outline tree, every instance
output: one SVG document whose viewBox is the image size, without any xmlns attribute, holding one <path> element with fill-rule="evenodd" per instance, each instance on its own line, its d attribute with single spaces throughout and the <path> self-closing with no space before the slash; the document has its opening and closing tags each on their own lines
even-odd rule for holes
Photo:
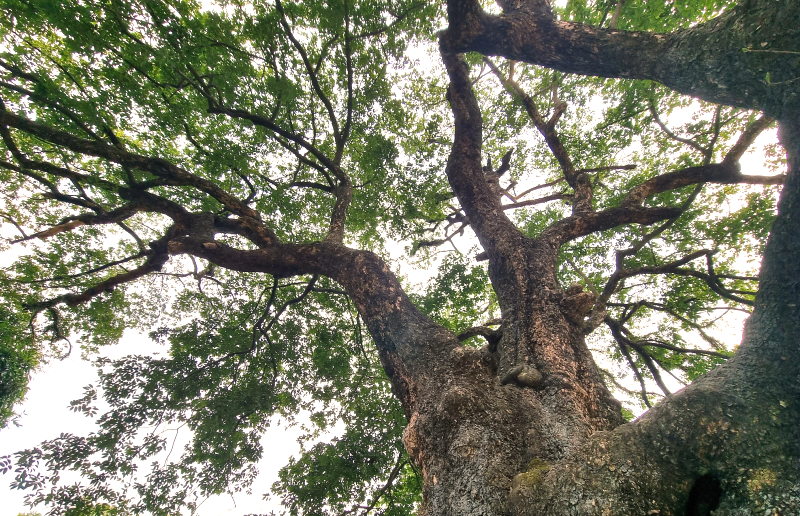
<svg viewBox="0 0 800 516">
<path fill-rule="evenodd" d="M 451 0 L 438 42 L 449 85 L 419 80 L 420 70 L 404 71 L 403 51 L 430 39 L 439 6 L 408 2 L 276 3 L 213 6 L 161 2 L 7 2 L 3 26 L 0 132 L 4 143 L 4 216 L 30 250 L 4 276 L 7 304 L 32 315 L 31 332 L 57 343 L 78 334 L 88 352 L 118 339 L 125 328 L 161 326 L 152 337 L 170 347 L 168 355 L 101 361 L 103 396 L 110 407 L 90 437 L 64 436 L 18 455 L 17 485 L 63 513 L 80 504 L 167 515 L 200 496 L 246 488 L 261 450 L 257 437 L 277 414 L 288 418 L 305 409 L 318 429 L 344 420 L 346 433 L 331 445 L 318 444 L 284 470 L 278 490 L 292 513 L 412 511 L 420 479 L 423 514 L 711 514 L 792 514 L 800 510 L 797 307 L 800 126 L 796 82 L 800 74 L 800 7 L 794 2 L 570 2 L 554 14 L 546 0 L 500 1 L 503 14 L 487 14 L 475 0 Z M 413 239 L 420 256 L 468 229 L 476 235 L 485 269 L 456 256 L 446 258 L 432 290 L 409 295 L 386 259 L 384 235 Z M 666 396 L 643 416 L 627 425 L 585 340 L 604 327 L 611 360 L 629 365 L 649 406 L 651 380 Z M 775 118 L 788 156 L 786 175 L 758 176 L 741 172 L 738 159 Z M 753 308 L 742 342 L 732 359 L 710 332 L 707 311 Z M 143 461 L 171 448 L 161 425 L 186 425 L 194 434 L 179 462 L 154 464 L 144 481 L 128 481 Z M 529 199 L 513 188 L 527 167 L 537 167 L 545 196 Z M 694 105 L 695 118 L 678 132 L 664 113 Z M 735 258 L 747 249 L 764 253 L 758 278 Z M 90 483 L 83 487 L 58 485 L 58 471 L 76 468 Z M 745 185 L 783 185 L 776 218 L 768 189 L 758 194 Z M 739 191 L 745 201 L 723 220 L 718 204 Z M 92 386 L 73 407 L 93 416 L 97 393 Z M 707 101 L 764 113 L 690 102 L 653 81 Z M 672 394 L 663 371 L 694 382 Z M 599 114 L 589 102 L 595 94 L 610 107 Z M 618 83 L 566 73 L 638 80 Z M 442 113 L 448 104 L 454 118 L 452 133 Z M 695 331 L 705 344 L 687 342 L 687 331 Z M 480 349 L 469 340 L 480 335 L 487 343 Z"/>
</svg>

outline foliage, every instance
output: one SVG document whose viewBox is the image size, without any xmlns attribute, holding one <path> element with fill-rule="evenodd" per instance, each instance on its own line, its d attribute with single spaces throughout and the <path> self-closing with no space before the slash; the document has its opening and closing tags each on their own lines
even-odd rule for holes
<svg viewBox="0 0 800 516">
<path fill-rule="evenodd" d="M 25 317 L 17 311 L 13 311 L 8 305 L 0 305 L 0 429 L 4 428 L 18 417 L 14 410 L 14 406 L 22 402 L 28 390 L 28 384 L 32 372 L 37 365 L 40 359 L 39 351 L 33 345 L 25 323 Z"/>
<path fill-rule="evenodd" d="M 443 75 L 432 46 L 442 6 L 405 1 L 220 3 L 80 0 L 59 3 L 7 0 L 0 23 L 0 109 L 137 158 L 115 159 L 3 125 L 1 216 L 25 252 L 2 275 L 5 304 L 0 307 L 0 423 L 5 425 L 23 395 L 41 343 L 76 339 L 100 368 L 100 383 L 71 407 L 97 420 L 97 431 L 83 437 L 66 434 L 17 455 L 16 488 L 32 490 L 30 499 L 64 515 L 173 514 L 185 507 L 192 511 L 207 496 L 249 490 L 264 450 L 259 436 L 276 423 L 300 425 L 306 430 L 303 453 L 284 467 L 273 489 L 290 514 L 338 514 L 365 505 L 391 515 L 414 514 L 421 482 L 400 441 L 405 418 L 355 306 L 337 283 L 323 276 L 277 277 L 228 269 L 198 258 L 156 261 L 173 228 L 173 210 L 208 214 L 231 227 L 242 219 L 242 205 L 261 214 L 281 241 L 295 244 L 325 240 L 343 183 L 353 185 L 343 241 L 389 258 L 400 241 L 410 249 L 406 268 L 437 267 L 434 278 L 411 294 L 415 304 L 435 321 L 456 333 L 494 318 L 498 311 L 485 266 L 476 262 L 468 222 L 442 174 L 452 134 Z M 662 395 L 662 372 L 686 383 L 724 361 L 733 347 L 718 340 L 725 316 L 747 310 L 758 287 L 757 266 L 775 212 L 775 187 L 701 183 L 662 191 L 645 203 L 683 207 L 679 216 L 654 226 L 623 225 L 571 241 L 561 249 L 559 279 L 565 288 L 574 282 L 599 293 L 622 269 L 662 268 L 660 272 L 620 280 L 607 301 L 609 322 L 593 334 L 596 355 L 618 391 L 627 396 L 627 418 Z M 517 63 L 515 79 L 546 119 L 567 103 L 556 130 L 574 168 L 590 170 L 597 209 L 616 206 L 631 188 L 665 172 L 721 161 L 757 115 L 687 99 L 649 82 L 584 78 Z M 469 56 L 484 119 L 484 155 L 496 164 L 511 150 L 509 173 L 500 178 L 510 216 L 527 235 L 537 235 L 570 213 L 572 190 L 562 179 L 562 165 L 534 126 L 521 98 L 507 89 L 480 55 Z M 710 18 L 729 2 L 624 2 L 619 28 L 668 31 Z M 163 348 L 161 355 L 103 359 L 102 347 L 116 343 L 126 329 L 146 330 Z M 615 3 L 569 1 L 560 17 L 603 25 Z M 218 234 L 217 242 L 246 250 L 259 247 L 248 233 Z M 80 489 L 60 483 L 59 471 L 76 469 L 87 482 Z M 192 176 L 180 180 L 157 173 L 164 163 L 176 164 Z M 190 436 L 180 458 L 168 462 L 179 429 Z M 511 75 L 511 63 L 496 63 L 500 78 Z M 109 407 L 103 414 L 94 405 L 100 395 Z M 155 201 L 157 209 L 126 209 Z M 451 245 L 467 253 L 438 254 Z M 315 442 L 329 430 L 337 436 L 326 442 Z M 89 290 L 93 295 L 79 303 L 73 298 Z M 228 202 L 214 187 L 243 202 Z M 668 266 L 704 249 L 684 264 Z"/>
</svg>

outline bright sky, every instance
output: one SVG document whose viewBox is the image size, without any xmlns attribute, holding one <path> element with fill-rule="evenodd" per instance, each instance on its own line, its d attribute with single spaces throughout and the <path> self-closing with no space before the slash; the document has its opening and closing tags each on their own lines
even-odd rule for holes
<svg viewBox="0 0 800 516">
<path fill-rule="evenodd" d="M 62 433 L 85 435 L 93 430 L 93 420 L 69 410 L 69 402 L 83 396 L 83 387 L 89 384 L 98 384 L 96 370 L 91 364 L 80 359 L 80 352 L 76 349 L 71 356 L 62 361 L 53 361 L 34 375 L 26 401 L 18 411 L 23 414 L 19 421 L 20 427 L 11 426 L 0 432 L 0 456 L 11 454 L 22 449 L 36 446 L 42 441 L 55 438 Z M 265 502 L 262 497 L 278 478 L 278 470 L 287 463 L 289 457 L 300 450 L 296 441 L 301 433 L 299 429 L 277 426 L 270 429 L 262 438 L 264 457 L 259 465 L 261 473 L 252 488 L 253 495 L 237 494 L 234 500 L 229 497 L 215 497 L 204 502 L 199 512 L 203 516 L 239 516 L 256 513 L 268 513 L 279 508 L 278 501 Z M 13 479 L 13 472 L 0 477 L 0 513 L 4 516 L 10 516 L 31 511 L 24 503 L 24 492 L 9 489 L 9 484 Z M 129 332 L 117 347 L 107 348 L 107 353 L 112 359 L 131 353 L 148 353 L 162 349 L 145 336 Z M 47 509 L 40 506 L 33 510 L 45 514 Z"/>
</svg>

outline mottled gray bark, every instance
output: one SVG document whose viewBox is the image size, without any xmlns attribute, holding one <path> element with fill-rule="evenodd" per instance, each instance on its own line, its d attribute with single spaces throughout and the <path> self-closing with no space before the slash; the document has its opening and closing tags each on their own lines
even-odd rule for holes
<svg viewBox="0 0 800 516">
<path fill-rule="evenodd" d="M 743 0 L 713 21 L 670 34 L 618 31 L 557 20 L 551 13 L 548 0 L 518 0 L 501 2 L 504 13 L 498 16 L 486 14 L 477 0 L 448 0 L 449 27 L 445 34 L 445 42 L 450 52 L 473 51 L 536 64 L 572 73 L 605 77 L 655 80 L 677 91 L 713 102 L 761 110 L 776 118 L 786 118 L 800 107 L 797 82 L 800 77 L 800 4 L 794 0 Z"/>
</svg>

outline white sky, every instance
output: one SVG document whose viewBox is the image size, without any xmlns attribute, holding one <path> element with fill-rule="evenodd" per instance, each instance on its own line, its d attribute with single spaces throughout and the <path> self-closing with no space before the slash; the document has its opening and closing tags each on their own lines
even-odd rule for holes
<svg viewBox="0 0 800 516">
<path fill-rule="evenodd" d="M 83 387 L 89 384 L 99 385 L 96 370 L 91 364 L 80 359 L 80 352 L 76 349 L 70 357 L 62 361 L 54 360 L 34 375 L 26 401 L 19 409 L 21 427 L 10 426 L 0 432 L 0 456 L 11 454 L 22 449 L 36 446 L 44 440 L 52 439 L 63 433 L 86 435 L 94 429 L 92 419 L 68 410 L 69 402 L 83 396 Z M 277 426 L 271 428 L 262 438 L 264 457 L 259 465 L 260 475 L 252 487 L 253 495 L 237 494 L 235 499 L 221 496 L 211 498 L 204 502 L 199 511 L 201 516 L 238 516 L 255 513 L 268 513 L 279 508 L 277 500 L 267 503 L 261 498 L 278 478 L 278 470 L 287 463 L 289 456 L 299 453 L 299 446 L 296 441 L 301 433 L 300 429 Z M 29 491 L 10 490 L 9 485 L 13 478 L 13 471 L 0 476 L 0 515 L 12 516 L 33 510 L 42 514 L 46 513 L 46 507 L 27 508 L 24 504 L 24 495 Z M 154 344 L 147 336 L 128 332 L 117 347 L 103 349 L 112 358 L 121 357 L 130 353 L 146 353 L 164 349 Z"/>
</svg>

